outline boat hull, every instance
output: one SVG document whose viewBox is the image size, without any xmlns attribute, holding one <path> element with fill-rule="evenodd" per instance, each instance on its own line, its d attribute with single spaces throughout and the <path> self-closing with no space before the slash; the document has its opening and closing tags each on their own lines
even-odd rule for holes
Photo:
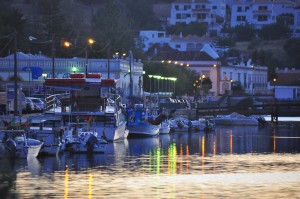
<svg viewBox="0 0 300 199">
<path fill-rule="evenodd" d="M 159 133 L 160 125 L 153 125 L 149 123 L 143 122 L 142 123 L 134 124 L 127 126 L 128 131 L 129 129 L 129 133 L 128 137 L 150 137 L 157 136 Z"/>
<path fill-rule="evenodd" d="M 258 126 L 258 120 L 254 118 L 245 119 L 231 118 L 215 118 L 214 121 L 215 124 L 218 125 L 224 125 L 241 126 Z"/>
</svg>

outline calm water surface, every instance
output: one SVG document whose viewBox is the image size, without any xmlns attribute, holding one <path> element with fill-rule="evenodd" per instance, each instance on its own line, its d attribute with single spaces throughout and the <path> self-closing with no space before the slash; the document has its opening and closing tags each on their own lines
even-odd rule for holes
<svg viewBox="0 0 300 199">
<path fill-rule="evenodd" d="M 12 163 L 1 159 L 0 178 L 1 198 L 134 198 L 300 198 L 300 124 L 295 123 L 283 123 L 275 128 L 269 126 L 265 128 L 249 127 L 229 127 L 219 126 L 214 133 L 191 133 L 187 132 L 164 135 L 154 138 L 129 139 L 118 143 L 109 143 L 107 154 L 89 155 L 77 155 L 63 154 L 58 157 L 41 157 L 30 160 L 16 160 Z"/>
</svg>

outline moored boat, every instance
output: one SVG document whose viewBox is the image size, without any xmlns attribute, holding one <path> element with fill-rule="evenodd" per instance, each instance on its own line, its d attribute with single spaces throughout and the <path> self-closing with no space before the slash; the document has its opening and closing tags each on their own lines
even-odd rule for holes
<svg viewBox="0 0 300 199">
<path fill-rule="evenodd" d="M 129 131 L 129 137 L 152 137 L 158 135 L 160 130 L 161 124 L 167 117 L 163 114 L 161 114 L 154 118 L 150 116 L 149 117 L 148 110 L 141 105 L 135 105 L 135 107 L 129 108 L 126 109 L 127 119 L 127 128 Z"/>
<path fill-rule="evenodd" d="M 45 86 L 48 87 L 62 90 L 70 94 L 61 99 L 61 111 L 52 113 L 53 114 L 62 116 L 63 126 L 65 129 L 68 123 L 82 123 L 84 128 L 97 133 L 98 136 L 105 135 L 107 141 L 114 142 L 112 141 L 123 140 L 126 136 L 126 122 L 123 118 L 121 98 L 115 91 L 117 91 L 119 87 L 119 81 L 115 79 L 107 79 L 101 78 L 101 74 L 88 74 L 86 79 L 83 74 L 72 74 L 71 78 L 59 79 L 45 79 Z M 114 90 L 114 94 L 110 93 Z"/>
<path fill-rule="evenodd" d="M 231 125 L 248 126 L 258 126 L 258 122 L 257 118 L 253 117 L 247 117 L 243 115 L 239 114 L 235 112 L 228 115 L 223 116 L 219 116 L 215 118 L 212 119 L 215 124 L 218 125 Z"/>
<path fill-rule="evenodd" d="M 36 158 L 38 155 L 43 144 L 44 143 L 40 141 L 35 139 L 31 139 L 26 137 L 26 132 L 23 130 L 2 130 L 0 131 L 1 137 L 1 156 L 3 157 L 20 158 Z"/>
</svg>

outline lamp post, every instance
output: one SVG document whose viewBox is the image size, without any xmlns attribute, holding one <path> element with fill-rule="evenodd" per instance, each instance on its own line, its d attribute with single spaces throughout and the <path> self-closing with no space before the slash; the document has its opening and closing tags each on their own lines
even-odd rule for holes
<svg viewBox="0 0 300 199">
<path fill-rule="evenodd" d="M 274 85 L 273 94 L 274 99 L 275 97 L 275 91 L 277 79 L 275 78 L 273 78 Z"/>
<path fill-rule="evenodd" d="M 47 74 L 45 73 L 43 73 L 42 76 L 44 79 L 43 85 L 44 97 L 45 102 L 46 101 L 45 96 L 45 80 L 47 76 Z"/>
<path fill-rule="evenodd" d="M 86 65 L 85 71 L 85 75 L 87 78 L 87 74 L 88 62 L 88 47 L 91 47 L 95 42 L 93 39 L 89 38 L 88 38 L 86 47 L 85 52 L 86 50 L 85 54 L 86 58 L 85 56 L 86 60 L 86 62 L 85 67 Z M 90 67 L 90 71 L 91 73 L 91 69 Z"/>
<path fill-rule="evenodd" d="M 149 90 L 151 95 L 152 88 L 151 83 L 151 82 L 153 75 L 148 75 L 148 76 L 150 80 L 150 89 Z"/>
</svg>

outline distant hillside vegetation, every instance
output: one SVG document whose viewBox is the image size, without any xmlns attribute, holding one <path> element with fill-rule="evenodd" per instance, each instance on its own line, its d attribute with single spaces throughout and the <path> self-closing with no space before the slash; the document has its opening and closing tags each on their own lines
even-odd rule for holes
<svg viewBox="0 0 300 199">
<path fill-rule="evenodd" d="M 232 48 L 239 50 L 242 53 L 244 57 L 251 57 L 251 53 L 255 50 L 257 50 L 259 52 L 261 50 L 268 51 L 272 52 L 274 58 L 281 62 L 282 63 L 288 63 L 289 61 L 288 56 L 285 51 L 283 47 L 285 44 L 287 40 L 288 39 L 277 40 L 271 41 L 257 40 L 259 39 L 248 42 L 236 42 L 236 46 Z"/>
</svg>

